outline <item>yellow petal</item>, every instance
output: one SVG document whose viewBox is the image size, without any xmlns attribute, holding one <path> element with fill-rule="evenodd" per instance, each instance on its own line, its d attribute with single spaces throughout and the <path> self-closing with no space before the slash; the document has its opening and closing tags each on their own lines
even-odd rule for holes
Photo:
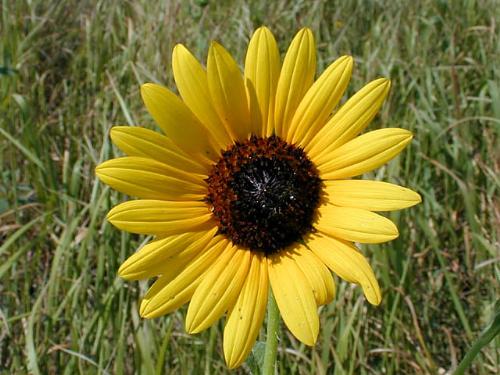
<svg viewBox="0 0 500 375">
<path fill-rule="evenodd" d="M 148 158 L 138 157 L 123 157 L 106 161 L 98 166 L 95 171 L 100 180 L 116 190 L 129 195 L 144 199 L 175 200 L 202 200 L 208 190 L 203 180 L 205 176 L 183 171 L 153 160 Z"/>
<path fill-rule="evenodd" d="M 325 186 L 324 191 L 326 195 L 328 202 L 337 206 L 350 207 L 364 209 L 372 211 L 388 211 L 397 210 L 413 206 L 421 202 L 421 198 L 419 194 L 409 189 L 396 185 L 384 182 L 363 180 L 334 180 L 334 181 L 324 181 Z"/>
<path fill-rule="evenodd" d="M 244 73 L 251 119 L 252 132 L 257 135 L 268 136 L 272 135 L 274 127 L 274 104 L 277 84 L 280 71 L 280 57 L 277 44 L 270 30 L 265 27 L 261 27 L 255 31 L 250 41 L 247 52 L 245 63 L 245 69 Z"/>
<path fill-rule="evenodd" d="M 288 128 L 298 106 L 307 91 L 313 83 L 316 67 L 316 59 L 314 38 L 311 29 L 305 28 L 298 32 L 292 41 L 288 50 L 285 56 L 277 86 L 275 110 L 275 131 L 277 135 L 283 138 L 287 138 Z"/>
<path fill-rule="evenodd" d="M 359 175 L 377 168 L 384 164 L 399 154 L 402 150 L 412 140 L 412 133 L 404 129 L 394 128 L 385 128 L 366 133 L 358 137 L 329 153 L 327 161 L 322 164 L 317 164 L 322 179 L 342 179 Z"/>
<path fill-rule="evenodd" d="M 161 276 L 152 286 L 148 291 L 141 303 L 140 310 L 140 316 L 147 318 L 154 318 L 168 313 L 178 308 L 190 300 L 197 287 L 202 280 L 203 276 L 221 254 L 227 246 L 231 246 L 227 240 L 220 235 L 211 241 L 211 245 L 194 259 L 174 278 L 169 274 L 165 276 Z"/>
<path fill-rule="evenodd" d="M 129 232 L 141 234 L 168 235 L 182 233 L 188 231 L 196 231 L 205 228 L 213 228 L 212 216 L 204 202 L 144 200 L 136 200 L 122 203 L 116 206 L 108 213 L 107 218 L 110 222 L 118 228 Z"/>
<path fill-rule="evenodd" d="M 183 45 L 179 44 L 174 47 L 172 60 L 173 70 L 176 85 L 183 100 L 190 109 L 196 116 L 206 127 L 215 138 L 220 148 L 224 149 L 232 143 L 232 139 L 227 132 L 217 113 L 211 100 L 211 96 L 208 86 L 207 74 L 205 70 L 194 56 Z"/>
<path fill-rule="evenodd" d="M 211 231 L 191 232 L 173 235 L 160 239 L 152 241 L 128 258 L 119 268 L 118 273 L 120 277 L 130 280 L 137 280 L 144 279 L 173 271 L 181 272 L 177 269 L 176 262 L 188 262 L 206 247 L 215 235 L 217 228 L 213 228 Z"/>
<path fill-rule="evenodd" d="M 308 249 L 304 245 L 299 245 L 297 252 L 290 253 L 298 267 L 306 277 L 312 289 L 317 305 L 324 305 L 329 303 L 333 300 L 335 293 L 335 288 L 333 278 L 330 272 L 324 264 Z"/>
<path fill-rule="evenodd" d="M 307 237 L 306 240 L 307 245 L 316 255 L 319 259 L 323 262 L 335 273 L 343 279 L 349 282 L 360 284 L 367 299 L 371 304 L 378 305 L 381 300 L 381 294 L 379 286 L 372 269 L 363 255 L 350 243 L 326 236 L 322 234 L 315 234 Z"/>
<path fill-rule="evenodd" d="M 266 258 L 259 254 L 252 254 L 252 259 L 247 278 L 240 294 L 233 309 L 229 312 L 224 331 L 224 338 L 223 342 L 225 359 L 227 364 L 230 369 L 240 366 L 249 354 L 253 346 L 258 335 L 264 319 L 267 301 L 269 284 Z"/>
<path fill-rule="evenodd" d="M 233 138 L 239 140 L 246 140 L 250 134 L 251 130 L 250 125 L 250 118 L 244 82 L 239 67 L 229 53 L 218 43 L 212 42 L 209 51 L 207 66 L 208 82 L 209 88 L 215 108 L 226 128 Z"/>
<path fill-rule="evenodd" d="M 178 169 L 205 175 L 209 172 L 212 163 L 201 163 L 188 156 L 168 138 L 158 133 L 142 127 L 116 126 L 111 129 L 110 134 L 113 143 L 118 147 L 126 154 L 130 156 L 146 157 L 166 164 Z"/>
<path fill-rule="evenodd" d="M 386 79 L 382 78 L 373 81 L 365 86 L 345 103 L 332 117 L 324 127 L 320 131 L 313 135 L 312 141 L 305 145 L 305 148 L 311 158 L 315 160 L 318 164 L 323 162 L 329 158 L 329 153 L 352 139 L 362 131 L 364 130 L 378 112 L 386 97 L 390 89 L 390 81 Z"/>
<path fill-rule="evenodd" d="M 302 342 L 307 345 L 312 346 L 315 344 L 319 330 L 319 321 L 316 302 L 312 289 L 306 277 L 289 253 L 297 249 L 292 249 L 272 256 L 268 257 L 269 278 L 274 296 L 281 314 L 286 325 L 293 335 Z"/>
<path fill-rule="evenodd" d="M 215 142 L 206 129 L 184 103 L 180 98 L 164 87 L 152 83 L 148 83 L 141 86 L 141 94 L 144 102 L 149 112 L 158 125 L 175 144 L 188 154 L 201 160 L 208 159 L 213 161 L 217 160 L 217 150 L 215 146 Z"/>
<path fill-rule="evenodd" d="M 320 207 L 318 211 L 318 217 L 315 228 L 322 232 L 335 237 L 350 241 L 364 243 L 379 243 L 389 241 L 395 239 L 399 234 L 396 226 L 388 219 L 382 216 L 372 212 L 358 208 L 342 207 L 327 204 Z"/>
<path fill-rule="evenodd" d="M 238 297 L 245 281 L 247 277 L 251 259 L 251 251 L 234 246 L 225 248 L 224 252 L 214 264 L 210 265 L 210 269 L 197 288 L 190 302 L 186 318 L 186 331 L 190 333 L 197 333 L 202 331 L 209 327 L 227 311 L 232 308 Z"/>
<path fill-rule="evenodd" d="M 349 82 L 352 73 L 353 61 L 352 57 L 348 56 L 343 56 L 332 63 L 314 83 L 308 91 L 300 103 L 293 117 L 287 137 L 288 141 L 293 144 L 297 143 L 302 146 L 307 145 L 310 140 L 325 124 L 329 116 L 340 100 Z"/>
</svg>

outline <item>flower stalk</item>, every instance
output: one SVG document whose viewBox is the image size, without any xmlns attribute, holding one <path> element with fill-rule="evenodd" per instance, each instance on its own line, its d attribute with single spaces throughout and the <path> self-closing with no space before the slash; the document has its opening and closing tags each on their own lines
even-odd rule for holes
<svg viewBox="0 0 500 375">
<path fill-rule="evenodd" d="M 264 375 L 274 375 L 276 362 L 278 341 L 278 333 L 280 318 L 278 307 L 275 300 L 271 290 L 270 291 L 268 301 L 268 316 L 267 325 L 266 340 L 262 373 Z"/>
</svg>

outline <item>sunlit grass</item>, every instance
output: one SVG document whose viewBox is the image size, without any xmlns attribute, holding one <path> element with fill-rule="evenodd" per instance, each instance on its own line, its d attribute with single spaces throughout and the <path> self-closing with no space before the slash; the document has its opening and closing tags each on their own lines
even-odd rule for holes
<svg viewBox="0 0 500 375">
<path fill-rule="evenodd" d="M 358 90 L 364 82 L 382 75 L 392 78 L 391 95 L 370 129 L 391 125 L 408 129 L 416 134 L 412 145 L 398 158 L 372 176 L 411 187 L 423 196 L 423 204 L 392 216 L 402 233 L 397 241 L 363 248 L 371 260 L 385 294 L 381 307 L 370 307 L 358 288 L 339 281 L 335 301 L 322 309 L 320 338 L 313 350 L 299 343 L 282 326 L 278 368 L 280 374 L 434 374 L 452 370 L 490 319 L 499 291 L 499 166 L 500 105 L 499 38 L 500 8 L 495 1 L 410 1 L 400 2 L 354 1 L 282 1 L 220 2 L 203 0 L 160 2 L 136 1 L 55 2 L 3 0 L 0 15 L 0 373 L 144 373 L 226 373 L 221 347 L 222 322 L 198 336 L 187 336 L 183 329 L 184 310 L 149 322 L 138 317 L 138 301 L 148 284 L 123 283 L 116 274 L 119 264 L 146 239 L 117 231 L 106 222 L 105 213 L 124 198 L 97 182 L 93 170 L 98 163 L 113 156 L 116 151 L 109 142 L 108 131 L 113 124 L 154 126 L 140 99 L 139 84 L 152 80 L 174 88 L 171 70 L 171 50 L 180 41 L 204 61 L 211 39 L 219 40 L 243 63 L 246 45 L 253 29 L 265 23 L 272 29 L 283 51 L 299 26 L 311 26 L 318 42 L 318 72 L 339 55 L 352 54 L 356 61 L 349 93 Z M 491 343 L 474 364 L 471 373 L 494 374 L 500 363 L 499 351 Z M 252 359 L 239 372 L 246 373 L 255 365 Z"/>
</svg>

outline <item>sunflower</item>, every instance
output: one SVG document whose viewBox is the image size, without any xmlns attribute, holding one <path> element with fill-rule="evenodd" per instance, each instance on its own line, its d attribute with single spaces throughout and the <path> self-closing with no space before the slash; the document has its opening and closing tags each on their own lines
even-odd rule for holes
<svg viewBox="0 0 500 375">
<path fill-rule="evenodd" d="M 380 289 L 370 265 L 354 243 L 381 243 L 398 237 L 398 230 L 390 220 L 374 212 L 395 210 L 413 206 L 421 201 L 420 196 L 411 190 L 385 182 L 351 179 L 391 161 L 411 140 L 413 135 L 405 129 L 386 128 L 359 135 L 374 117 L 389 92 L 390 82 L 382 77 L 370 82 L 340 107 L 336 108 L 349 82 L 353 65 L 352 57 L 344 56 L 335 61 L 315 80 L 316 65 L 315 44 L 312 31 L 304 27 L 293 39 L 282 63 L 276 41 L 268 28 L 262 26 L 253 34 L 248 47 L 243 75 L 232 56 L 217 42 L 210 44 L 206 70 L 182 44 L 173 49 L 173 73 L 180 97 L 160 85 L 148 83 L 141 86 L 141 94 L 148 111 L 165 135 L 139 127 L 114 127 L 111 131 L 112 142 L 128 156 L 105 161 L 96 168 L 97 176 L 112 188 L 139 199 L 121 203 L 110 211 L 107 218 L 116 228 L 134 233 L 151 235 L 155 238 L 128 258 L 119 269 L 119 275 L 128 280 L 156 278 L 141 302 L 141 317 L 154 318 L 171 312 L 189 302 L 185 324 L 188 333 L 197 333 L 209 327 L 225 314 L 224 353 L 228 368 L 240 366 L 251 350 L 264 319 L 268 294 L 271 290 L 286 326 L 297 339 L 307 345 L 314 346 L 319 330 L 318 306 L 331 302 L 336 291 L 331 271 L 346 281 L 360 285 L 367 300 L 377 306 L 381 300 Z"/>
</svg>

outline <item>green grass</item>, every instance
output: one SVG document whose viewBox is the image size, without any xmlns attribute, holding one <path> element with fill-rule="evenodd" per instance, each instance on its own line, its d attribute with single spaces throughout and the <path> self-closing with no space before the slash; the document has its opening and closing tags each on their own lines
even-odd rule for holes
<svg viewBox="0 0 500 375">
<path fill-rule="evenodd" d="M 312 350 L 297 342 L 282 325 L 278 358 L 279 374 L 440 374 L 453 369 L 488 322 L 499 294 L 500 85 L 499 5 L 496 1 L 274 1 L 172 1 L 163 3 L 146 1 L 2 1 L 0 14 L 0 373 L 104 374 L 139 373 L 217 374 L 226 372 L 221 347 L 223 321 L 201 335 L 189 336 L 183 330 L 184 309 L 163 318 L 147 321 L 138 317 L 138 304 L 148 282 L 124 282 L 116 276 L 119 264 L 143 242 L 144 238 L 119 232 L 104 220 L 106 212 L 125 197 L 106 189 L 94 176 L 95 165 L 116 155 L 107 133 L 115 123 L 154 126 L 141 101 L 138 86 L 145 81 L 160 82 L 174 89 L 171 70 L 171 50 L 180 41 L 204 61 L 210 40 L 220 40 L 242 63 L 252 30 L 264 23 L 272 28 L 283 53 L 297 28 L 309 25 L 317 36 L 319 71 L 341 54 L 352 54 L 356 62 L 349 95 L 377 76 L 391 77 L 393 85 L 390 97 L 370 128 L 400 126 L 416 133 L 412 145 L 396 160 L 375 172 L 371 177 L 399 183 L 421 192 L 423 204 L 389 216 L 399 225 L 401 236 L 394 242 L 365 248 L 382 286 L 384 298 L 380 307 L 372 307 L 365 301 L 358 287 L 339 281 L 335 302 L 320 309 L 321 327 L 319 342 Z M 494 374 L 500 365 L 499 338 L 484 349 L 469 373 Z M 247 364 L 238 373 L 249 373 Z"/>
</svg>

